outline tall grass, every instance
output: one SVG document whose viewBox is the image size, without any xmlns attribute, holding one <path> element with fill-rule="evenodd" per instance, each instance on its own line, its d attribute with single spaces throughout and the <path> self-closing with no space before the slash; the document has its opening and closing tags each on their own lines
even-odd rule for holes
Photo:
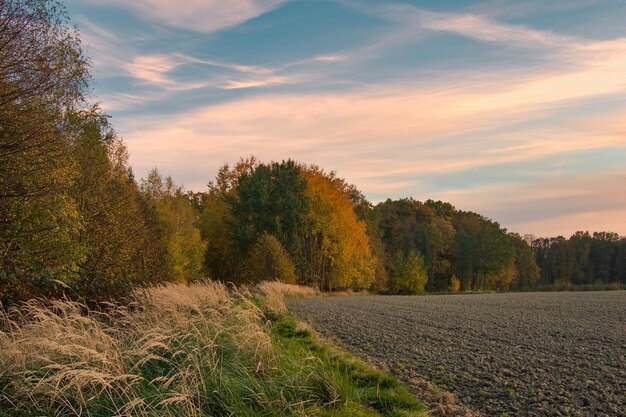
<svg viewBox="0 0 626 417">
<path fill-rule="evenodd" d="M 316 367 L 310 364 L 290 363 L 290 358 L 280 352 L 272 341 L 263 312 L 246 296 L 221 284 L 208 282 L 189 286 L 171 285 L 142 290 L 135 294 L 136 302 L 129 305 L 109 304 L 105 311 L 96 311 L 79 302 L 34 300 L 2 313 L 0 337 L 0 415 L 112 416 L 304 415 L 305 406 L 326 404 L 335 400 L 321 389 Z M 307 292 L 268 284 L 260 289 L 274 298 L 281 292 Z"/>
<path fill-rule="evenodd" d="M 290 298 L 313 296 L 318 294 L 317 290 L 309 287 L 287 284 L 275 281 L 265 281 L 256 286 L 255 289 L 263 299 L 263 305 L 267 312 L 277 315 L 283 314 L 286 310 L 285 299 Z"/>
<path fill-rule="evenodd" d="M 284 298 L 316 294 L 313 289 L 277 283 L 264 283 L 251 288 L 228 287 L 219 283 L 207 282 L 187 286 L 176 284 L 139 290 L 134 293 L 134 302 L 127 304 L 109 304 L 97 310 L 78 302 L 66 300 L 34 300 L 5 311 L 0 309 L 0 417 L 41 416 L 137 416 L 141 417 L 224 416 L 424 416 L 421 404 L 395 380 L 326 347 L 317 344 L 308 331 L 297 326 L 285 311 Z"/>
</svg>

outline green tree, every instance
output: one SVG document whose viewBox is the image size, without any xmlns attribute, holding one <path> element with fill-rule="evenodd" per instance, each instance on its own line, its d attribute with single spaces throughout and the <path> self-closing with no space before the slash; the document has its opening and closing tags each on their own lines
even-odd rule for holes
<svg viewBox="0 0 626 417">
<path fill-rule="evenodd" d="M 393 258 L 390 274 L 389 282 L 390 292 L 398 294 L 419 294 L 423 292 L 428 278 L 427 269 L 423 256 L 418 251 L 412 251 L 407 254 L 398 251 Z"/>
<path fill-rule="evenodd" d="M 622 283 L 622 284 L 626 285 L 626 238 L 622 237 L 616 244 L 616 250 L 614 267 L 615 275 L 615 280 Z"/>
<path fill-rule="evenodd" d="M 451 268 L 450 255 L 455 242 L 456 232 L 450 220 L 444 217 L 429 217 L 428 221 L 421 224 L 416 237 L 417 241 L 417 247 L 424 256 L 428 269 L 428 273 L 429 279 L 426 287 L 430 290 L 445 290 L 451 275 Z"/>
<path fill-rule="evenodd" d="M 384 244 L 382 236 L 382 231 L 380 225 L 382 216 L 380 211 L 373 208 L 369 210 L 366 220 L 366 224 L 367 234 L 370 239 L 370 246 L 374 257 L 376 261 L 375 264 L 374 279 L 371 286 L 371 289 L 380 293 L 386 292 L 389 288 L 388 287 L 389 276 L 387 268 L 387 256 L 385 252 Z"/>
<path fill-rule="evenodd" d="M 579 231 L 570 237 L 567 247 L 569 249 L 568 253 L 569 257 L 568 262 L 568 277 L 563 277 L 564 280 L 570 280 L 572 283 L 577 284 L 587 283 L 587 279 L 589 275 L 589 258 L 592 245 L 592 239 L 589 233 Z"/>
<path fill-rule="evenodd" d="M 206 248 L 204 256 L 204 264 L 209 274 L 212 279 L 230 281 L 235 280 L 237 274 L 238 258 L 235 254 L 231 230 L 232 219 L 229 205 L 224 199 L 222 195 L 209 191 L 208 197 L 204 203 L 204 207 L 200 217 L 199 229 L 200 227 L 201 237 L 206 244 Z"/>
<path fill-rule="evenodd" d="M 478 236 L 477 265 L 476 289 L 481 290 L 507 290 L 514 277 L 515 271 L 514 267 L 515 255 L 514 249 L 507 234 L 506 229 L 502 229 L 497 222 L 494 222 L 484 219 L 481 229 Z"/>
<path fill-rule="evenodd" d="M 437 216 L 448 218 L 453 218 L 457 214 L 457 210 L 452 204 L 445 202 L 439 200 L 435 201 L 429 198 L 424 204 L 434 210 Z"/>
<path fill-rule="evenodd" d="M 258 164 L 249 170 L 245 170 L 237 175 L 234 191 L 224 196 L 230 208 L 232 237 L 236 254 L 243 259 L 249 254 L 250 249 L 263 233 L 269 233 L 275 236 L 290 254 L 296 263 L 298 271 L 301 275 L 306 267 L 301 255 L 302 246 L 301 233 L 306 228 L 308 201 L 305 195 L 306 183 L 296 163 L 290 160 L 279 163 L 275 162 L 268 164 Z"/>
<path fill-rule="evenodd" d="M 598 282 L 605 283 L 614 281 L 616 273 L 615 266 L 615 261 L 619 246 L 619 234 L 610 232 L 594 232 L 589 252 L 589 265 L 587 283 L 593 283 Z"/>
<path fill-rule="evenodd" d="M 455 215 L 454 222 L 457 235 L 455 250 L 456 263 L 455 268 L 456 275 L 460 278 L 463 290 L 501 290 L 506 289 L 515 276 L 514 264 L 515 260 L 515 252 L 506 230 L 501 228 L 499 224 L 472 212 L 459 212 Z"/>
<path fill-rule="evenodd" d="M 540 269 L 536 262 L 535 255 L 530 245 L 518 234 L 514 233 L 510 233 L 509 236 L 515 251 L 515 275 L 513 284 L 516 289 L 529 289 L 535 287 L 538 283 L 540 279 Z"/>
<path fill-rule="evenodd" d="M 447 289 L 453 270 L 453 266 L 456 231 L 452 222 L 451 215 L 456 215 L 456 210 L 450 204 L 428 200 L 425 204 L 410 198 L 394 201 L 388 200 L 380 204 L 373 210 L 374 216 L 378 219 L 377 224 L 380 239 L 384 248 L 387 269 L 391 269 L 394 254 L 400 251 L 406 255 L 412 251 L 418 251 L 423 254 L 428 270 L 428 276 L 427 289 L 443 291 Z"/>
<path fill-rule="evenodd" d="M 214 181 L 209 182 L 207 192 L 205 196 L 199 224 L 202 238 L 207 246 L 205 252 L 204 263 L 210 277 L 214 279 L 236 282 L 240 274 L 241 264 L 245 257 L 239 254 L 235 247 L 232 225 L 236 222 L 231 212 L 231 202 L 237 199 L 237 188 L 238 178 L 245 173 L 251 173 L 257 165 L 256 157 L 251 156 L 244 159 L 240 159 L 231 169 L 227 163 L 219 169 Z"/>
</svg>

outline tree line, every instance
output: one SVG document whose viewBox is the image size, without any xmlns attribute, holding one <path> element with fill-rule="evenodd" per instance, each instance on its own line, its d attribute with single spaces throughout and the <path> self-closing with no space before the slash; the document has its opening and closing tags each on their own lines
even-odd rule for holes
<svg viewBox="0 0 626 417">
<path fill-rule="evenodd" d="M 596 232 L 592 233 L 579 231 L 567 239 L 562 236 L 550 238 L 541 238 L 532 240 L 532 247 L 535 254 L 537 263 L 541 271 L 539 283 L 544 286 L 567 287 L 572 285 L 579 286 L 591 286 L 599 284 L 612 283 L 626 284 L 626 238 L 621 238 L 617 233 L 605 232 Z"/>
<path fill-rule="evenodd" d="M 129 166 L 127 149 L 112 127 L 108 116 L 89 102 L 90 66 L 82 51 L 78 34 L 70 25 L 63 5 L 53 0 L 8 0 L 0 3 L 0 302 L 7 303 L 36 296 L 77 296 L 95 300 L 124 296 L 135 286 L 171 282 L 191 282 L 205 278 L 242 283 L 271 279 L 314 286 L 324 290 L 363 289 L 392 293 L 408 293 L 530 289 L 550 285 L 593 285 L 599 283 L 626 283 L 626 240 L 613 233 L 578 233 L 568 239 L 561 237 L 528 241 L 479 214 L 462 211 L 445 202 L 407 199 L 371 204 L 355 186 L 317 166 L 291 161 L 264 163 L 251 156 L 221 167 L 204 192 L 189 192 L 155 169 L 138 181 Z"/>
</svg>

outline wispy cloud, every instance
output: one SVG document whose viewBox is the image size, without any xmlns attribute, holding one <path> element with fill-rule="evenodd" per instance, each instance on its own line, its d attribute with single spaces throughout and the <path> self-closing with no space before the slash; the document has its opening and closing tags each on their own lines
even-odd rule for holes
<svg viewBox="0 0 626 417">
<path fill-rule="evenodd" d="M 82 44 L 86 47 L 88 56 L 91 58 L 96 71 L 109 75 L 119 74 L 122 70 L 123 66 L 128 62 L 129 57 L 134 55 L 134 49 L 129 42 L 125 42 L 115 33 L 83 16 L 79 16 L 74 18 L 79 28 L 81 40 Z"/>
<path fill-rule="evenodd" d="M 232 89 L 255 88 L 291 84 L 298 82 L 297 78 L 293 77 L 277 76 L 271 76 L 262 78 L 258 77 L 238 80 L 231 80 L 227 81 L 225 85 L 221 86 L 221 88 L 229 90 Z"/>
<path fill-rule="evenodd" d="M 401 25 L 401 29 L 396 29 L 395 36 L 385 35 L 381 40 L 383 45 L 421 36 L 428 32 L 443 32 L 455 34 L 481 42 L 500 44 L 511 47 L 524 48 L 535 53 L 549 53 L 552 60 L 570 65 L 581 61 L 585 64 L 590 62 L 589 52 L 603 53 L 610 52 L 616 48 L 623 51 L 626 39 L 616 39 L 608 41 L 597 41 L 569 35 L 565 35 L 549 30 L 536 29 L 527 25 L 502 23 L 486 13 L 489 11 L 496 15 L 507 9 L 506 5 L 492 6 L 489 10 L 482 6 L 483 13 L 434 12 L 404 3 L 388 3 L 384 4 L 364 3 L 351 0 L 339 0 L 343 4 L 360 12 L 389 20 Z"/>
<path fill-rule="evenodd" d="M 179 65 L 167 56 L 151 55 L 146 55 L 144 56 L 139 56 L 134 58 L 132 62 L 126 65 L 128 72 L 134 77 L 147 82 L 166 86 L 174 84 L 176 83 L 168 78 L 167 74 L 176 68 Z"/>
<path fill-rule="evenodd" d="M 225 62 L 213 59 L 199 58 L 181 53 L 173 53 L 173 55 L 180 63 L 195 64 L 200 64 L 225 69 L 242 73 L 260 75 L 264 75 L 274 73 L 275 69 L 260 66 L 246 65 L 242 65 L 234 63 Z"/>
<path fill-rule="evenodd" d="M 148 93 L 138 94 L 132 94 L 117 92 L 110 92 L 112 93 L 107 93 L 98 97 L 100 101 L 100 107 L 106 112 L 126 110 L 140 107 L 146 103 L 156 101 L 163 99 L 163 95 L 161 94 Z"/>
<path fill-rule="evenodd" d="M 375 6 L 367 6 L 367 11 L 363 5 L 356 6 L 362 10 L 400 23 L 434 31 L 450 32 L 487 42 L 496 42 L 513 44 L 526 47 L 534 47 L 538 45 L 551 46 L 560 46 L 571 38 L 546 31 L 537 30 L 523 25 L 514 25 L 504 24 L 482 15 L 467 13 L 435 12 L 430 11 L 406 4 L 387 4 Z M 351 3 L 354 7 L 355 3 Z"/>
<path fill-rule="evenodd" d="M 210 87 L 225 90 L 267 87 L 297 83 L 301 78 L 290 75 L 281 75 L 285 68 L 269 68 L 228 63 L 207 59 L 202 59 L 179 53 L 173 53 L 166 55 L 143 55 L 135 57 L 132 62 L 124 65 L 130 75 L 140 82 L 174 92 L 199 89 Z M 174 72 L 189 65 L 197 65 L 209 67 L 220 71 L 202 71 L 190 72 L 187 66 L 187 75 L 183 78 L 174 76 Z"/>
<path fill-rule="evenodd" d="M 139 17 L 153 21 L 173 27 L 204 33 L 208 33 L 235 26 L 272 10 L 286 2 L 287 0 L 190 0 L 175 2 L 168 0 L 87 0 L 93 3 L 111 6 L 112 5 L 131 10 Z"/>
</svg>

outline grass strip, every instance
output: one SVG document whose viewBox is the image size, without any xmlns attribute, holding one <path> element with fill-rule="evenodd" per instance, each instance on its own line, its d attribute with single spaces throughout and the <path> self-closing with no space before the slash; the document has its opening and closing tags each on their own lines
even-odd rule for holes
<svg viewBox="0 0 626 417">
<path fill-rule="evenodd" d="M 313 414 L 322 417 L 346 417 L 350 416 L 363 417 L 383 416 L 388 417 L 422 417 L 427 415 L 424 404 L 417 400 L 414 394 L 393 376 L 378 370 L 342 350 L 317 339 L 308 328 L 299 324 L 291 314 L 286 313 L 272 323 L 272 337 L 278 347 L 288 356 L 300 363 L 315 362 L 318 367 L 317 373 L 320 377 L 320 389 L 333 389 L 326 397 L 333 399 L 323 407 L 312 410 Z"/>
</svg>

